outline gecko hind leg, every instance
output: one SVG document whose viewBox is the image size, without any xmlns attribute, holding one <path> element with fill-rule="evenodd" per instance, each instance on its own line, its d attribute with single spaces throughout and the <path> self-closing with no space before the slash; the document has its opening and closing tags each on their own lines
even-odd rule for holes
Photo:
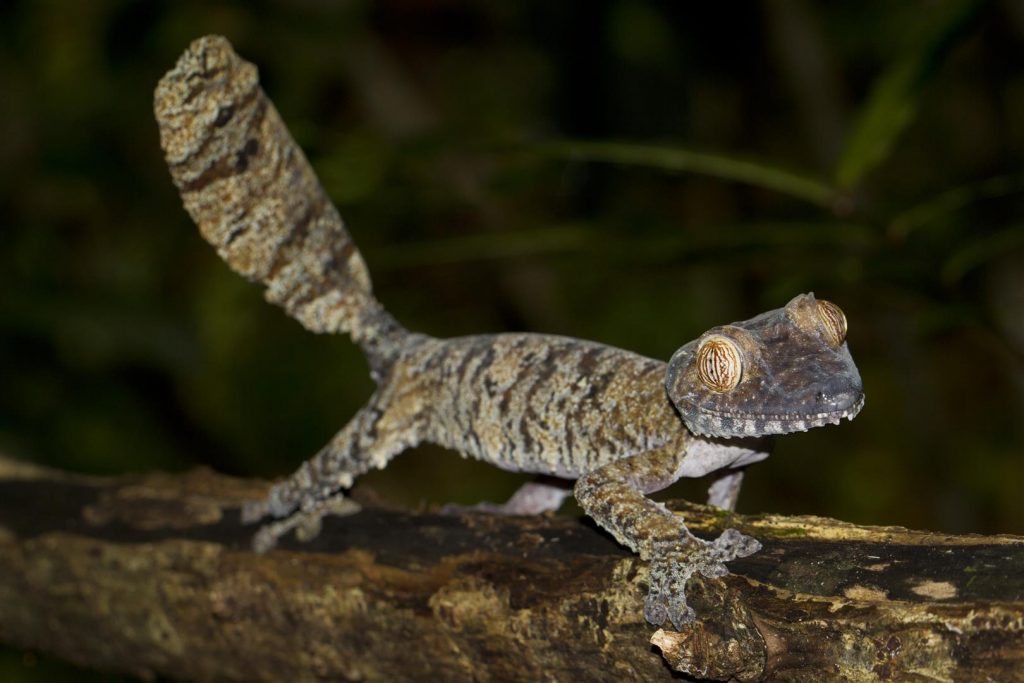
<svg viewBox="0 0 1024 683">
<path fill-rule="evenodd" d="M 534 515 L 557 511 L 561 506 L 565 499 L 572 495 L 572 487 L 568 482 L 551 477 L 542 477 L 521 485 L 505 503 L 482 502 L 468 506 L 452 504 L 445 505 L 442 509 L 443 513 L 482 512 L 503 515 Z"/>
<path fill-rule="evenodd" d="M 744 475 L 744 469 L 730 469 L 719 475 L 708 489 L 708 505 L 731 511 L 735 511 Z"/>
<path fill-rule="evenodd" d="M 352 514 L 358 511 L 358 504 L 344 497 L 343 490 L 351 487 L 356 477 L 374 468 L 382 468 L 395 456 L 421 440 L 415 413 L 391 404 L 385 409 L 382 400 L 371 400 L 316 456 L 301 465 L 296 472 L 273 486 L 265 499 L 244 504 L 241 513 L 242 523 L 252 523 L 268 516 L 281 520 L 264 525 L 254 537 L 253 548 L 258 554 L 272 549 L 282 536 L 294 529 L 299 540 L 309 540 L 318 534 L 322 518 L 328 514 Z"/>
</svg>

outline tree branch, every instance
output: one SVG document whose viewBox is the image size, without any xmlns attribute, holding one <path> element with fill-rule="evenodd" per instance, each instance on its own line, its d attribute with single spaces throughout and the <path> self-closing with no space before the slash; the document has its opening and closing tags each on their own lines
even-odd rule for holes
<svg viewBox="0 0 1024 683">
<path fill-rule="evenodd" d="M 670 680 L 671 668 L 714 679 L 763 680 L 1011 680 L 1024 666 L 1024 537 L 941 535 L 887 527 L 860 527 L 821 518 L 725 515 L 701 506 L 676 503 L 692 530 L 711 537 L 730 525 L 762 540 L 764 550 L 732 565 L 734 573 L 722 580 L 692 580 L 689 592 L 699 620 L 681 633 L 651 629 L 642 619 L 646 566 L 587 521 L 562 517 L 511 518 L 477 514 L 412 513 L 373 505 L 354 516 L 326 520 L 322 534 L 308 545 L 287 540 L 280 549 L 260 557 L 248 551 L 252 529 L 238 524 L 238 505 L 265 492 L 265 484 L 220 476 L 208 470 L 107 479 L 79 477 L 0 461 L 0 639 L 97 669 L 196 680 Z"/>
</svg>

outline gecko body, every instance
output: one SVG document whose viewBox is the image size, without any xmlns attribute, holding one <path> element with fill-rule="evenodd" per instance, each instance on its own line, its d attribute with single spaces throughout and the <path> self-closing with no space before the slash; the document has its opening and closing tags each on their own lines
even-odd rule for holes
<svg viewBox="0 0 1024 683">
<path fill-rule="evenodd" d="M 347 332 L 365 351 L 377 389 L 369 401 L 321 451 L 242 512 L 246 522 L 272 517 L 254 536 L 254 549 L 264 553 L 292 529 L 305 538 L 317 533 L 322 516 L 337 511 L 354 479 L 422 441 L 437 444 L 504 469 L 576 480 L 572 491 L 588 516 L 651 564 L 645 616 L 654 625 L 670 621 L 678 627 L 694 618 L 685 598 L 685 583 L 695 571 L 711 577 L 726 575 L 725 562 L 757 552 L 758 542 L 730 528 L 710 543 L 692 536 L 680 518 L 646 496 L 681 478 L 722 472 L 710 489 L 712 504 L 733 508 L 745 466 L 768 456 L 764 437 L 852 419 L 863 406 L 862 382 L 845 343 L 846 321 L 839 307 L 804 293 L 785 306 L 744 321 L 713 328 L 679 349 L 668 363 L 594 342 L 550 335 L 514 333 L 439 339 L 405 330 L 374 297 L 368 270 L 338 214 L 259 84 L 255 67 L 239 58 L 224 38 L 208 37 L 195 41 L 156 88 L 155 107 L 165 156 L 185 206 L 204 236 L 235 271 L 266 286 L 266 296 L 313 332 Z M 506 512 L 537 512 L 558 508 L 568 490 L 531 482 L 499 509 Z"/>
</svg>

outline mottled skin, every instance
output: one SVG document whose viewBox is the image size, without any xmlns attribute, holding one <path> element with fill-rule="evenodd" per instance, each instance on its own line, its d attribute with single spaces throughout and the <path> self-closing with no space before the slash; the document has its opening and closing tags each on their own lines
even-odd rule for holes
<svg viewBox="0 0 1024 683">
<path fill-rule="evenodd" d="M 238 58 L 224 38 L 208 37 L 195 41 L 156 88 L 155 108 L 167 161 L 186 208 L 204 236 L 234 270 L 267 286 L 266 296 L 314 332 L 347 332 L 366 352 L 378 389 L 365 407 L 311 460 L 242 512 L 247 521 L 276 517 L 256 534 L 253 547 L 263 553 L 292 528 L 304 539 L 317 533 L 322 515 L 356 510 L 342 495 L 357 477 L 419 442 L 432 442 L 505 469 L 576 480 L 574 493 L 582 508 L 600 525 L 652 565 L 644 616 L 652 623 L 681 625 L 694 617 L 685 600 L 685 582 L 696 571 L 711 577 L 727 574 L 724 562 L 756 552 L 760 544 L 730 529 L 711 543 L 692 537 L 681 519 L 645 496 L 683 477 L 722 471 L 711 490 L 711 503 L 732 509 L 740 487 L 742 467 L 768 455 L 759 437 L 805 429 L 853 417 L 864 403 L 860 379 L 845 343 L 845 318 L 836 306 L 801 294 L 784 307 L 742 322 L 713 329 L 678 350 L 669 363 L 588 341 L 541 334 L 484 335 L 442 340 L 406 331 L 373 297 L 368 270 L 336 211 L 258 83 L 256 68 Z M 525 486 L 501 511 L 523 513 L 556 509 L 566 494 L 561 488 L 538 482 Z"/>
</svg>

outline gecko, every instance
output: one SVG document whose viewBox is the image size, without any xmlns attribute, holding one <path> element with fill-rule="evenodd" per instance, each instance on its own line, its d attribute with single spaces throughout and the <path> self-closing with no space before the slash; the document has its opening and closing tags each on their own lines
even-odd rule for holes
<svg viewBox="0 0 1024 683">
<path fill-rule="evenodd" d="M 265 553 L 292 530 L 302 540 L 317 535 L 324 514 L 353 512 L 358 507 L 344 495 L 356 478 L 422 442 L 433 443 L 508 470 L 574 481 L 570 488 L 543 481 L 527 482 L 498 512 L 533 514 L 557 509 L 571 492 L 587 516 L 650 565 L 643 615 L 650 624 L 681 627 L 696 618 L 684 595 L 687 581 L 696 573 L 715 578 L 728 574 L 725 563 L 759 551 L 760 542 L 729 528 L 711 542 L 692 535 L 682 518 L 647 496 L 682 478 L 717 474 L 709 492 L 709 504 L 734 510 L 745 467 L 768 456 L 767 437 L 852 420 L 865 404 L 862 382 L 846 343 L 847 319 L 837 304 L 802 293 L 783 306 L 740 322 L 714 327 L 679 348 L 667 362 L 595 342 L 547 334 L 503 333 L 440 339 L 405 329 L 374 296 L 367 265 L 311 167 L 259 83 L 257 67 L 239 57 L 224 37 L 209 36 L 195 40 L 155 88 L 154 105 L 164 156 L 185 208 L 203 236 L 234 271 L 265 286 L 265 297 L 315 333 L 347 333 L 365 354 L 376 389 L 366 405 L 314 456 L 270 489 L 267 498 L 244 505 L 241 517 L 247 524 L 270 518 L 253 536 L 253 550 Z"/>
</svg>

